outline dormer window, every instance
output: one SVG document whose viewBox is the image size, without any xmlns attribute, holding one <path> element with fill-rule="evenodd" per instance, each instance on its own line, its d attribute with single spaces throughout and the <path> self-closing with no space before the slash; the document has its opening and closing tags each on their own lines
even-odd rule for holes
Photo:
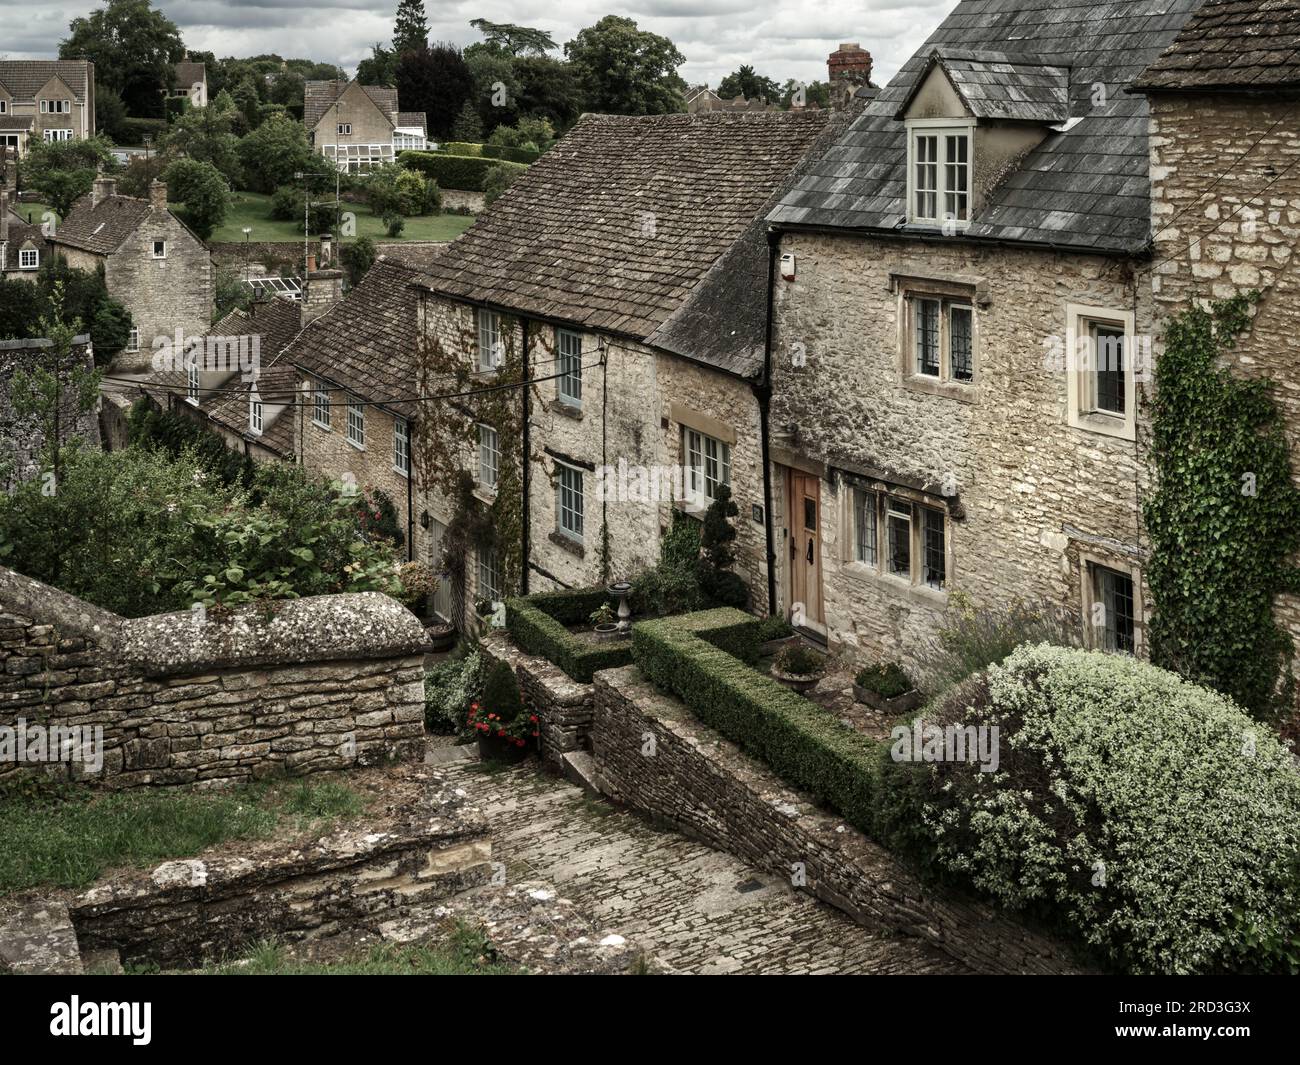
<svg viewBox="0 0 1300 1065">
<path fill-rule="evenodd" d="M 965 228 L 970 221 L 972 125 L 955 126 L 946 123 L 937 125 L 931 120 L 909 121 L 909 222 Z"/>
<path fill-rule="evenodd" d="M 249 424 L 250 432 L 256 435 L 261 435 L 263 431 L 263 403 L 258 393 L 254 390 L 250 395 L 250 407 Z"/>
<path fill-rule="evenodd" d="M 36 270 L 39 266 L 39 249 L 23 248 L 19 250 L 19 270 Z"/>
</svg>

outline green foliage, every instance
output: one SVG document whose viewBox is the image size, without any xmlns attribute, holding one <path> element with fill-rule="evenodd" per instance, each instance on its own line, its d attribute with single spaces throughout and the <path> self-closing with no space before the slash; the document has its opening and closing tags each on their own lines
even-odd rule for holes
<svg viewBox="0 0 1300 1065">
<path fill-rule="evenodd" d="M 685 84 L 675 71 L 686 60 L 669 38 L 640 29 L 633 19 L 608 14 L 594 25 L 580 31 L 563 49 L 577 75 L 584 94 L 584 109 L 595 113 L 633 115 L 663 114 L 683 111 Z"/>
<path fill-rule="evenodd" d="M 71 21 L 69 37 L 60 42 L 59 57 L 65 59 L 87 59 L 95 64 L 96 89 L 105 88 L 119 95 L 131 115 L 158 116 L 162 113 L 163 92 L 171 83 L 173 64 L 184 59 L 185 53 L 179 27 L 160 11 L 153 8 L 149 0 L 107 0 L 104 6 Z"/>
<path fill-rule="evenodd" d="M 419 216 L 438 213 L 441 208 L 441 192 L 436 181 L 423 176 L 417 171 L 393 164 L 376 169 L 365 179 L 364 188 L 367 201 L 373 213 L 384 218 L 394 215 L 403 216 Z"/>
<path fill-rule="evenodd" d="M 998 726 L 1000 763 L 997 773 L 965 761 L 886 762 L 887 796 L 893 826 L 912 826 L 886 842 L 926 850 L 937 870 L 1015 910 L 1023 910 L 1071 933 L 1114 968 L 1143 974 L 1295 970 L 1300 923 L 1300 783 L 1286 748 L 1226 698 L 1131 657 L 1044 646 L 1024 647 L 927 710 L 926 725 Z"/>
<path fill-rule="evenodd" d="M 783 648 L 777 655 L 774 661 L 775 668 L 788 676 L 801 677 L 820 675 L 825 671 L 824 659 L 810 648 L 798 643 L 794 643 Z"/>
<path fill-rule="evenodd" d="M 238 150 L 246 187 L 253 191 L 270 194 L 286 184 L 301 189 L 303 181 L 294 177 L 296 173 L 308 173 L 318 188 L 333 185 L 334 169 L 330 163 L 310 148 L 303 125 L 286 115 L 273 115 L 241 139 Z"/>
<path fill-rule="evenodd" d="M 1273 614 L 1273 601 L 1280 592 L 1300 590 L 1300 575 L 1290 561 L 1300 546 L 1300 491 L 1294 485 L 1284 422 L 1266 380 L 1240 380 L 1221 364 L 1249 322 L 1250 307 L 1259 297 L 1253 294 L 1186 310 L 1167 325 L 1164 351 L 1156 362 L 1151 459 L 1157 488 L 1142 507 L 1152 549 L 1146 575 L 1156 607 L 1149 629 L 1152 661 L 1229 695 L 1261 721 L 1275 718 L 1293 703 L 1294 683 L 1289 664 L 1295 647 Z"/>
<path fill-rule="evenodd" d="M 859 686 L 888 700 L 910 692 L 914 687 L 913 683 L 899 663 L 890 661 L 863 668 L 856 674 L 855 681 Z"/>
<path fill-rule="evenodd" d="M 737 70 L 723 78 L 718 85 L 717 95 L 725 101 L 740 96 L 748 100 L 762 99 L 769 103 L 775 102 L 781 97 L 781 89 L 773 79 L 756 73 L 752 66 L 742 65 Z"/>
<path fill-rule="evenodd" d="M 34 138 L 30 143 L 27 157 L 23 165 L 24 186 L 36 192 L 60 217 L 66 216 L 75 201 L 91 191 L 97 173 L 111 173 L 117 169 L 117 163 L 111 153 L 111 147 L 104 137 L 48 142 Z"/>
<path fill-rule="evenodd" d="M 382 220 L 385 227 L 386 235 L 391 238 L 399 238 L 405 227 L 405 218 L 399 213 L 394 211 L 383 215 Z"/>
<path fill-rule="evenodd" d="M 349 286 L 354 287 L 358 284 L 373 264 L 377 256 L 375 244 L 369 237 L 363 236 L 344 246 L 339 254 L 342 265 L 347 274 Z"/>
<path fill-rule="evenodd" d="M 399 0 L 395 20 L 393 38 L 393 50 L 399 55 L 407 50 L 423 48 L 427 45 L 429 30 L 425 12 L 424 0 Z"/>
<path fill-rule="evenodd" d="M 449 136 L 466 100 L 470 99 L 474 85 L 472 75 L 459 48 L 447 42 L 437 42 L 426 47 L 411 49 L 398 54 L 394 80 L 403 107 L 426 115 L 428 133 L 436 141 Z"/>
<path fill-rule="evenodd" d="M 504 661 L 496 660 L 488 671 L 483 686 L 481 701 L 483 707 L 487 712 L 508 723 L 512 722 L 522 714 L 524 709 L 520 688 L 513 668 Z"/>
<path fill-rule="evenodd" d="M 732 545 L 738 535 L 732 521 L 740 512 L 732 499 L 730 487 L 720 483 L 703 519 L 700 538 L 704 558 L 700 564 L 700 586 L 714 603 L 744 608 L 748 601 L 748 589 L 742 578 L 730 570 L 736 561 Z"/>
<path fill-rule="evenodd" d="M 180 158 L 169 164 L 162 174 L 163 181 L 168 185 L 168 198 L 184 205 L 179 212 L 183 220 L 200 238 L 207 240 L 224 221 L 230 204 L 230 188 L 221 172 L 212 164 L 188 158 Z"/>
<path fill-rule="evenodd" d="M 398 161 L 402 166 L 422 173 L 436 181 L 440 188 L 468 191 L 485 191 L 485 180 L 498 169 L 504 169 L 517 176 L 528 168 L 524 165 L 511 162 L 427 152 L 404 151 L 399 154 Z"/>
<path fill-rule="evenodd" d="M 230 188 L 240 187 L 243 179 L 243 171 L 239 156 L 239 139 L 235 132 L 240 119 L 240 114 L 230 93 L 222 92 L 213 97 L 205 107 L 189 110 L 172 124 L 161 140 L 160 151 L 171 157 L 179 156 L 211 165 L 219 171 Z"/>
<path fill-rule="evenodd" d="M 464 729 L 470 705 L 479 689 L 481 661 L 477 650 L 459 657 L 450 658 L 439 663 L 425 674 L 425 724 L 430 731 L 442 734 L 458 733 Z"/>
<path fill-rule="evenodd" d="M 145 399 L 134 404 L 128 416 L 128 442 L 133 447 L 145 449 L 160 449 L 175 460 L 186 454 L 196 461 L 223 486 L 247 486 L 252 483 L 255 467 L 251 459 L 227 446 L 221 437 L 207 430 L 194 419 L 159 408 Z"/>
<path fill-rule="evenodd" d="M 96 365 L 105 365 L 126 347 L 132 322 L 131 316 L 124 306 L 108 295 L 102 267 L 91 272 L 69 267 L 61 257 L 50 257 L 42 264 L 34 283 L 26 280 L 0 280 L 0 338 L 36 338 L 45 336 L 42 321 L 58 284 L 63 288 L 63 312 L 68 321 L 79 320 L 92 339 Z"/>
<path fill-rule="evenodd" d="M 772 615 L 762 619 L 758 637 L 760 643 L 778 640 L 786 639 L 795 634 L 794 630 L 787 620 L 779 615 Z"/>
<path fill-rule="evenodd" d="M 368 487 L 354 497 L 353 507 L 357 525 L 367 538 L 383 540 L 398 548 L 405 546 L 405 515 L 399 513 L 396 505 L 390 496 L 380 488 Z"/>
<path fill-rule="evenodd" d="M 451 132 L 451 136 L 456 145 L 448 144 L 443 148 L 453 154 L 476 154 L 478 153 L 455 150 L 459 148 L 478 147 L 483 137 L 483 124 L 478 111 L 473 101 L 467 99 L 456 119 Z"/>
<path fill-rule="evenodd" d="M 594 674 L 600 670 L 628 664 L 631 660 L 631 647 L 626 641 L 593 643 L 567 630 L 566 626 L 588 623 L 592 615 L 601 605 L 609 602 L 609 593 L 602 588 L 536 594 L 526 598 L 511 598 L 506 600 L 506 627 L 517 646 L 529 653 L 546 658 L 573 679 L 583 683 L 590 683 Z"/>
<path fill-rule="evenodd" d="M 492 169 L 487 175 L 483 183 L 484 207 L 490 206 L 505 193 L 517 177 L 519 172 L 498 166 Z"/>
<path fill-rule="evenodd" d="M 539 158 L 541 153 L 534 148 L 506 146 L 491 144 L 482 144 L 480 154 L 486 158 L 502 159 L 523 164 L 531 164 Z"/>
<path fill-rule="evenodd" d="M 120 123 L 121 138 L 115 141 L 120 145 L 135 147 L 144 147 L 146 135 L 155 144 L 164 135 L 168 127 L 167 122 L 162 118 L 129 117 Z"/>
<path fill-rule="evenodd" d="M 709 605 L 700 584 L 701 567 L 700 550 L 701 527 L 699 522 L 679 511 L 674 511 L 671 527 L 661 540 L 659 561 L 655 566 L 634 578 L 631 596 L 632 608 L 638 616 L 658 616 L 696 611 Z"/>
<path fill-rule="evenodd" d="M 483 144 L 479 142 L 448 141 L 441 144 L 439 149 L 440 153 L 457 156 L 479 157 L 483 155 Z"/>
<path fill-rule="evenodd" d="M 213 323 L 235 310 L 247 308 L 253 302 L 253 293 L 250 287 L 242 282 L 240 270 L 225 266 L 216 266 L 214 272 L 214 302 Z"/>
<path fill-rule="evenodd" d="M 380 41 L 371 45 L 371 55 L 360 61 L 357 68 L 357 80 L 364 86 L 395 86 L 397 55 L 394 49 L 385 47 Z"/>
</svg>

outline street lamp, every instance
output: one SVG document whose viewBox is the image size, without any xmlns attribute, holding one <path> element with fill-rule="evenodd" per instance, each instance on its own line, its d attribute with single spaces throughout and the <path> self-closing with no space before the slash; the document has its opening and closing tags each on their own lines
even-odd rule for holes
<svg viewBox="0 0 1300 1065">
<path fill-rule="evenodd" d="M 249 269 L 249 241 L 252 230 L 251 226 L 245 226 L 241 228 L 244 236 L 244 281 L 250 280 Z"/>
</svg>

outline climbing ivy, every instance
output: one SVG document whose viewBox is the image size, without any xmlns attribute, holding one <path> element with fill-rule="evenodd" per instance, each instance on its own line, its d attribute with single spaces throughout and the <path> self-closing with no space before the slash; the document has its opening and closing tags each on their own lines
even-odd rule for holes
<svg viewBox="0 0 1300 1065">
<path fill-rule="evenodd" d="M 1300 544 L 1300 493 L 1293 483 L 1283 419 L 1273 402 L 1268 380 L 1239 380 L 1221 362 L 1249 322 L 1254 293 L 1185 310 L 1168 324 L 1164 353 L 1156 359 L 1151 452 L 1155 490 L 1142 507 L 1152 546 L 1147 576 L 1155 608 L 1150 631 L 1152 661 L 1230 696 L 1260 720 L 1275 719 L 1291 705 L 1295 689 L 1291 669 L 1293 642 L 1274 617 L 1274 598 L 1281 592 L 1300 590 L 1300 574 L 1290 561 Z"/>
</svg>

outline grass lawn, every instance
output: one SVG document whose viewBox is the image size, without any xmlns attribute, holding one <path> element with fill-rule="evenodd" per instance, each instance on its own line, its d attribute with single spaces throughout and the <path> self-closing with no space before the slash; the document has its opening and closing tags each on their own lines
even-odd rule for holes
<svg viewBox="0 0 1300 1065">
<path fill-rule="evenodd" d="M 8 788 L 0 797 L 0 895 L 45 885 L 76 889 L 89 885 L 107 869 L 123 865 L 142 866 L 169 859 L 191 856 L 227 840 L 265 837 L 284 827 L 302 831 L 362 812 L 361 796 L 342 783 L 323 779 L 310 781 L 284 781 L 239 787 L 223 792 L 190 792 L 172 789 L 98 793 L 82 786 L 24 785 Z"/>
<path fill-rule="evenodd" d="M 293 222 L 271 219 L 270 214 L 271 196 L 250 192 L 235 192 L 224 224 L 215 231 L 210 240 L 220 242 L 244 242 L 243 226 L 251 227 L 248 240 L 255 242 L 302 242 L 302 232 Z M 407 218 L 404 230 L 399 238 L 389 238 L 380 219 L 365 204 L 344 204 L 344 210 L 356 212 L 356 236 L 367 236 L 376 241 L 450 241 L 458 236 L 474 222 L 473 216 L 459 215 L 436 215 Z"/>
</svg>

